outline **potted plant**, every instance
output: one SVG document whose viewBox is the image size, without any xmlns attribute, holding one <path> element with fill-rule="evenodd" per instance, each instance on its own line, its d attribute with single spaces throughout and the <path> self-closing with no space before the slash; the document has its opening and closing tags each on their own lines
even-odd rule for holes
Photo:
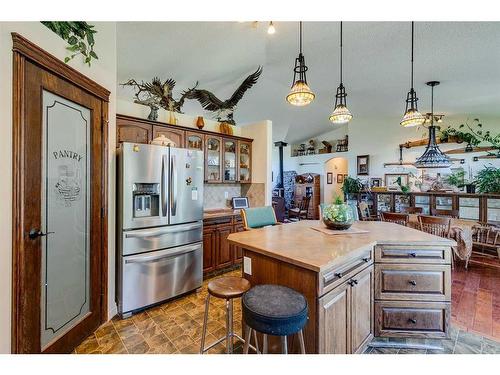
<svg viewBox="0 0 500 375">
<path fill-rule="evenodd" d="M 476 177 L 476 185 L 480 193 L 500 193 L 500 168 L 496 168 L 492 166 L 486 166 L 483 170 L 479 171 Z"/>
<path fill-rule="evenodd" d="M 352 208 L 347 204 L 343 202 L 341 198 L 337 196 L 334 203 L 329 205 L 325 206 L 323 210 L 323 215 L 322 219 L 324 224 L 330 229 L 339 230 L 346 230 L 351 226 L 354 221 L 354 216 Z"/>
<path fill-rule="evenodd" d="M 457 190 L 465 186 L 464 180 L 465 172 L 466 171 L 460 170 L 455 172 L 454 172 L 445 178 L 445 182 L 449 185 L 457 188 Z"/>
<path fill-rule="evenodd" d="M 363 184 L 359 178 L 353 178 L 349 176 L 345 178 L 342 186 L 342 190 L 346 199 L 347 200 L 353 199 L 352 198 L 351 194 L 355 194 L 361 192 L 363 188 Z"/>
</svg>

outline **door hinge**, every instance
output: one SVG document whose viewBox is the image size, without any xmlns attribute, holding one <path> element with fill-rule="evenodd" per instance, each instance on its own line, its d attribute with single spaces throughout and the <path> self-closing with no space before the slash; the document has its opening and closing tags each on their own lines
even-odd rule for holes
<svg viewBox="0 0 500 375">
<path fill-rule="evenodd" d="M 105 208 L 103 207 L 101 207 L 101 218 L 104 218 L 105 216 Z"/>
</svg>

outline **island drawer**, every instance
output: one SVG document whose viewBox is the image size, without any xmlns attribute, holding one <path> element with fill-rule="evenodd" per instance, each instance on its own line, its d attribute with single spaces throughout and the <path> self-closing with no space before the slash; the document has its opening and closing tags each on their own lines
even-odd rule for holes
<svg viewBox="0 0 500 375">
<path fill-rule="evenodd" d="M 388 337 L 417 337 L 440 338 L 449 338 L 450 309 L 450 303 L 443 302 L 375 301 L 375 336 Z"/>
<path fill-rule="evenodd" d="M 348 280 L 369 265 L 373 264 L 373 250 L 370 248 L 362 252 L 357 256 L 343 264 L 334 267 L 321 273 L 319 279 L 319 296 L 321 296 L 333 289 L 342 283 Z"/>
<path fill-rule="evenodd" d="M 436 301 L 451 301 L 451 273 L 450 266 L 446 265 L 410 264 L 375 264 L 375 298 L 386 300 L 413 300 Z"/>
<path fill-rule="evenodd" d="M 451 264 L 451 248 L 442 246 L 411 246 L 389 245 L 375 246 L 375 261 L 379 263 L 381 262 L 386 263 L 418 263 Z"/>
</svg>

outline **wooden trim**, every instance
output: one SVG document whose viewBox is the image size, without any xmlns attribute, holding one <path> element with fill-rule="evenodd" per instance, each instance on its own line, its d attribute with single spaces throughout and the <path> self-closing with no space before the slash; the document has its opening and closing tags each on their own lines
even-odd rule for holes
<svg viewBox="0 0 500 375">
<path fill-rule="evenodd" d="M 28 59 L 40 65 L 49 71 L 69 81 L 95 96 L 107 102 L 109 102 L 110 91 L 63 62 L 54 56 L 22 36 L 19 34 L 14 32 L 11 33 L 13 42 L 13 52 L 16 52 L 24 56 Z"/>
<path fill-rule="evenodd" d="M 157 121 L 153 121 L 133 116 L 121 114 L 117 114 L 116 116 L 117 120 L 119 118 L 126 120 L 133 121 L 150 125 L 159 126 L 163 126 L 174 129 L 185 131 L 195 131 L 195 132 L 211 136 L 240 140 L 248 142 L 253 142 L 253 139 L 232 135 L 225 134 L 217 132 L 204 130 L 199 130 L 195 128 L 192 128 L 184 126 L 171 124 L 164 122 Z"/>
<path fill-rule="evenodd" d="M 102 264 L 101 275 L 101 324 L 105 323 L 108 318 L 108 208 L 109 210 L 108 201 L 108 185 L 109 177 L 108 158 L 109 146 L 108 142 L 109 124 L 109 106 L 107 101 L 102 101 L 102 116 L 101 125 L 102 129 L 101 133 L 103 138 L 101 147 L 102 151 L 102 164 L 103 168 L 102 179 L 102 209 L 101 217 L 102 231 L 101 260 Z"/>
</svg>

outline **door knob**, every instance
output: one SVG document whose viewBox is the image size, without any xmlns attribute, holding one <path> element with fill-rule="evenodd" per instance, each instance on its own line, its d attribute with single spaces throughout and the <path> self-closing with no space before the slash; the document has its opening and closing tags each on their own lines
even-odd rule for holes
<svg viewBox="0 0 500 375">
<path fill-rule="evenodd" d="M 56 233 L 54 232 L 48 232 L 44 233 L 40 230 L 38 229 L 34 229 L 34 228 L 30 230 L 29 234 L 29 238 L 31 239 L 35 239 L 39 237 L 45 236 L 49 234 Z"/>
</svg>

